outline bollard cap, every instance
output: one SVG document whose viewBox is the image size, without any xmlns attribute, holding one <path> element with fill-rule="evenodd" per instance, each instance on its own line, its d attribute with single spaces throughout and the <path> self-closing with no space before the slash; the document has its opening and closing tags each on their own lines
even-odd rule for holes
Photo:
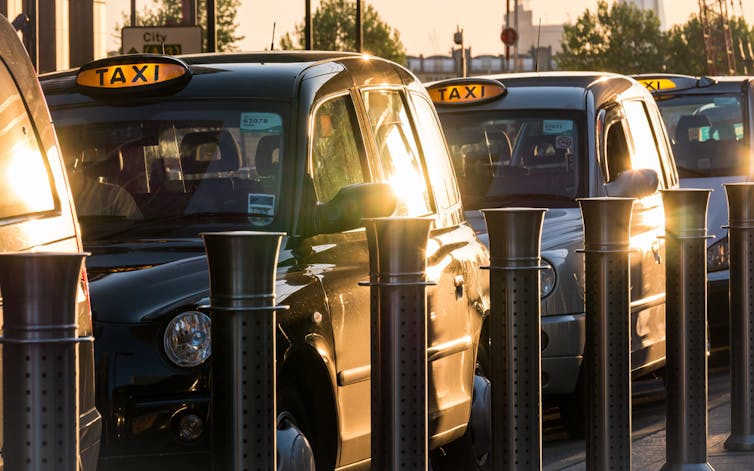
<svg viewBox="0 0 754 471">
<path fill-rule="evenodd" d="M 370 271 L 374 274 L 389 276 L 396 276 L 406 275 L 423 278 L 426 270 L 426 251 L 430 229 L 433 219 L 417 217 L 385 217 L 364 219 L 370 253 Z"/>
<path fill-rule="evenodd" d="M 210 297 L 212 308 L 224 308 L 237 309 L 273 306 L 275 301 L 275 286 L 278 255 L 284 233 L 247 231 L 232 231 L 226 232 L 201 233 L 207 254 L 209 273 Z"/>
<path fill-rule="evenodd" d="M 707 232 L 707 211 L 711 189 L 685 189 L 675 189 L 661 190 L 663 201 L 665 217 L 665 229 L 666 237 L 681 238 L 706 238 Z"/>
<path fill-rule="evenodd" d="M 75 336 L 76 324 L 76 296 L 81 277 L 81 269 L 86 253 L 67 253 L 40 252 L 36 253 L 8 253 L 0 254 L 0 290 L 3 296 L 3 328 L 7 337 L 11 330 L 24 330 L 45 325 L 46 329 L 38 329 L 33 336 L 38 339 L 62 334 L 49 327 L 58 327 L 67 331 L 67 336 Z"/>
<path fill-rule="evenodd" d="M 543 208 L 522 208 L 513 207 L 509 208 L 482 209 L 488 231 L 491 261 L 492 265 L 498 265 L 510 267 L 520 265 L 529 267 L 538 265 L 540 258 L 541 238 L 544 216 L 547 209 Z"/>
<path fill-rule="evenodd" d="M 628 251 L 630 236 L 630 225 L 634 198 L 610 197 L 597 197 L 595 198 L 581 198 L 577 199 L 581 209 L 583 219 L 585 252 L 595 251 L 600 252 Z"/>
<path fill-rule="evenodd" d="M 740 183 L 727 183 L 723 185 L 725 189 L 728 203 L 729 225 L 732 228 L 749 228 L 754 227 L 754 183 L 748 182 L 742 182 Z"/>
</svg>

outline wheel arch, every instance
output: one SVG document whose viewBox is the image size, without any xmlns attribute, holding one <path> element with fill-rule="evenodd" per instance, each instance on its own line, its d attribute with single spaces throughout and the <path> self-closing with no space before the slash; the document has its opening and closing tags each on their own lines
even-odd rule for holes
<svg viewBox="0 0 754 471">
<path fill-rule="evenodd" d="M 288 349 L 278 373 L 278 384 L 282 387 L 292 387 L 298 393 L 309 416 L 309 423 L 304 427 L 310 430 L 303 430 L 311 444 L 314 451 L 317 469 L 334 469 L 337 460 L 339 443 L 338 414 L 336 399 L 336 380 L 333 355 L 324 338 L 314 334 L 306 336 L 306 344 Z"/>
</svg>

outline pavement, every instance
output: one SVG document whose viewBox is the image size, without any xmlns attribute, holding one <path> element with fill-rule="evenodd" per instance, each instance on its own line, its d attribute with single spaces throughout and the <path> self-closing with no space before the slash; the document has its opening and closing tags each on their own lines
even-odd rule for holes
<svg viewBox="0 0 754 471">
<path fill-rule="evenodd" d="M 634 416 L 632 436 L 632 470 L 652 471 L 661 469 L 666 462 L 664 406 L 664 388 L 660 385 L 641 386 L 648 390 L 637 394 L 634 388 Z M 715 471 L 754 471 L 754 452 L 733 452 L 725 450 L 724 443 L 730 433 L 730 376 L 727 366 L 710 369 L 707 446 L 708 462 Z M 543 453 L 544 471 L 580 471 L 586 469 L 586 458 L 583 449 L 584 440 L 564 440 L 559 443 L 557 439 L 545 442 Z M 638 408 L 644 416 L 646 411 L 654 409 L 654 420 L 636 420 Z M 687 469 L 690 471 L 702 469 L 698 467 L 679 467 L 675 470 Z M 637 396 L 639 401 L 646 400 L 649 405 L 636 404 Z M 552 456 L 548 460 L 548 447 L 552 452 Z M 661 413 L 656 413 L 658 409 L 662 409 Z M 571 451 L 563 453 L 567 449 Z"/>
</svg>

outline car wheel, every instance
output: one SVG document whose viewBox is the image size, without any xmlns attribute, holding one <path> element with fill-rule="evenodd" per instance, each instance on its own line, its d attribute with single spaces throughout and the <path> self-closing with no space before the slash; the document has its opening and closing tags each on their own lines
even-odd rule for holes
<svg viewBox="0 0 754 471">
<path fill-rule="evenodd" d="M 316 471 L 313 451 L 304 431 L 311 430 L 309 426 L 308 415 L 300 396 L 296 390 L 289 386 L 282 386 L 278 392 L 277 447 L 277 471 Z"/>
<path fill-rule="evenodd" d="M 559 400 L 559 407 L 561 422 L 569 435 L 573 438 L 581 439 L 585 437 L 586 429 L 586 389 L 583 365 L 580 369 L 575 389 L 571 394 L 566 395 Z"/>
<path fill-rule="evenodd" d="M 432 452 L 432 471 L 455 471 L 459 470 L 478 471 L 486 471 L 490 469 L 491 432 L 490 427 L 490 401 L 491 387 L 489 381 L 484 377 L 476 375 L 474 379 L 474 385 L 471 416 L 468 426 L 463 436 L 437 450 Z"/>
</svg>

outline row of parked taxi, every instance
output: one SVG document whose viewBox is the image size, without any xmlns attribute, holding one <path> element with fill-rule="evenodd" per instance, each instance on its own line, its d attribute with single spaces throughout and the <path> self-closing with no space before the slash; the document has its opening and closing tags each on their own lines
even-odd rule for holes
<svg viewBox="0 0 754 471">
<path fill-rule="evenodd" d="M 557 401 L 568 431 L 583 434 L 585 381 L 581 364 L 584 340 L 583 228 L 577 198 L 601 196 L 635 197 L 631 228 L 631 303 L 632 367 L 636 375 L 662 371 L 665 350 L 664 217 L 660 191 L 680 186 L 714 188 L 709 220 L 714 239 L 709 247 L 710 293 L 727 302 L 724 181 L 746 180 L 751 153 L 753 86 L 747 79 L 671 76 L 630 77 L 598 72 L 517 74 L 458 79 L 422 84 L 404 67 L 375 57 L 335 52 L 287 52 L 208 54 L 177 57 L 138 54 L 101 59 L 75 70 L 41 75 L 41 89 L 7 21 L 1 20 L 1 108 L 0 121 L 5 202 L 0 231 L 18 238 L 3 251 L 85 250 L 91 318 L 84 301 L 79 324 L 93 326 L 95 351 L 81 354 L 82 462 L 86 470 L 102 469 L 209 469 L 211 336 L 207 266 L 201 232 L 246 230 L 285 232 L 277 270 L 277 301 L 291 309 L 278 317 L 277 341 L 279 469 L 311 469 L 368 470 L 370 454 L 370 288 L 358 285 L 369 277 L 368 251 L 361 218 L 381 216 L 429 217 L 433 223 L 427 248 L 428 306 L 429 443 L 436 470 L 448 461 L 466 469 L 486 469 L 489 433 L 474 433 L 491 406 L 474 389 L 486 384 L 489 298 L 487 234 L 479 209 L 510 206 L 547 207 L 542 239 L 542 385 L 546 400 Z M 726 333 L 727 307 L 715 300 L 709 318 Z M 10 172 L 19 156 L 38 160 L 22 178 Z M 713 328 L 712 347 L 727 342 Z M 44 184 L 49 198 L 38 198 Z"/>
</svg>

